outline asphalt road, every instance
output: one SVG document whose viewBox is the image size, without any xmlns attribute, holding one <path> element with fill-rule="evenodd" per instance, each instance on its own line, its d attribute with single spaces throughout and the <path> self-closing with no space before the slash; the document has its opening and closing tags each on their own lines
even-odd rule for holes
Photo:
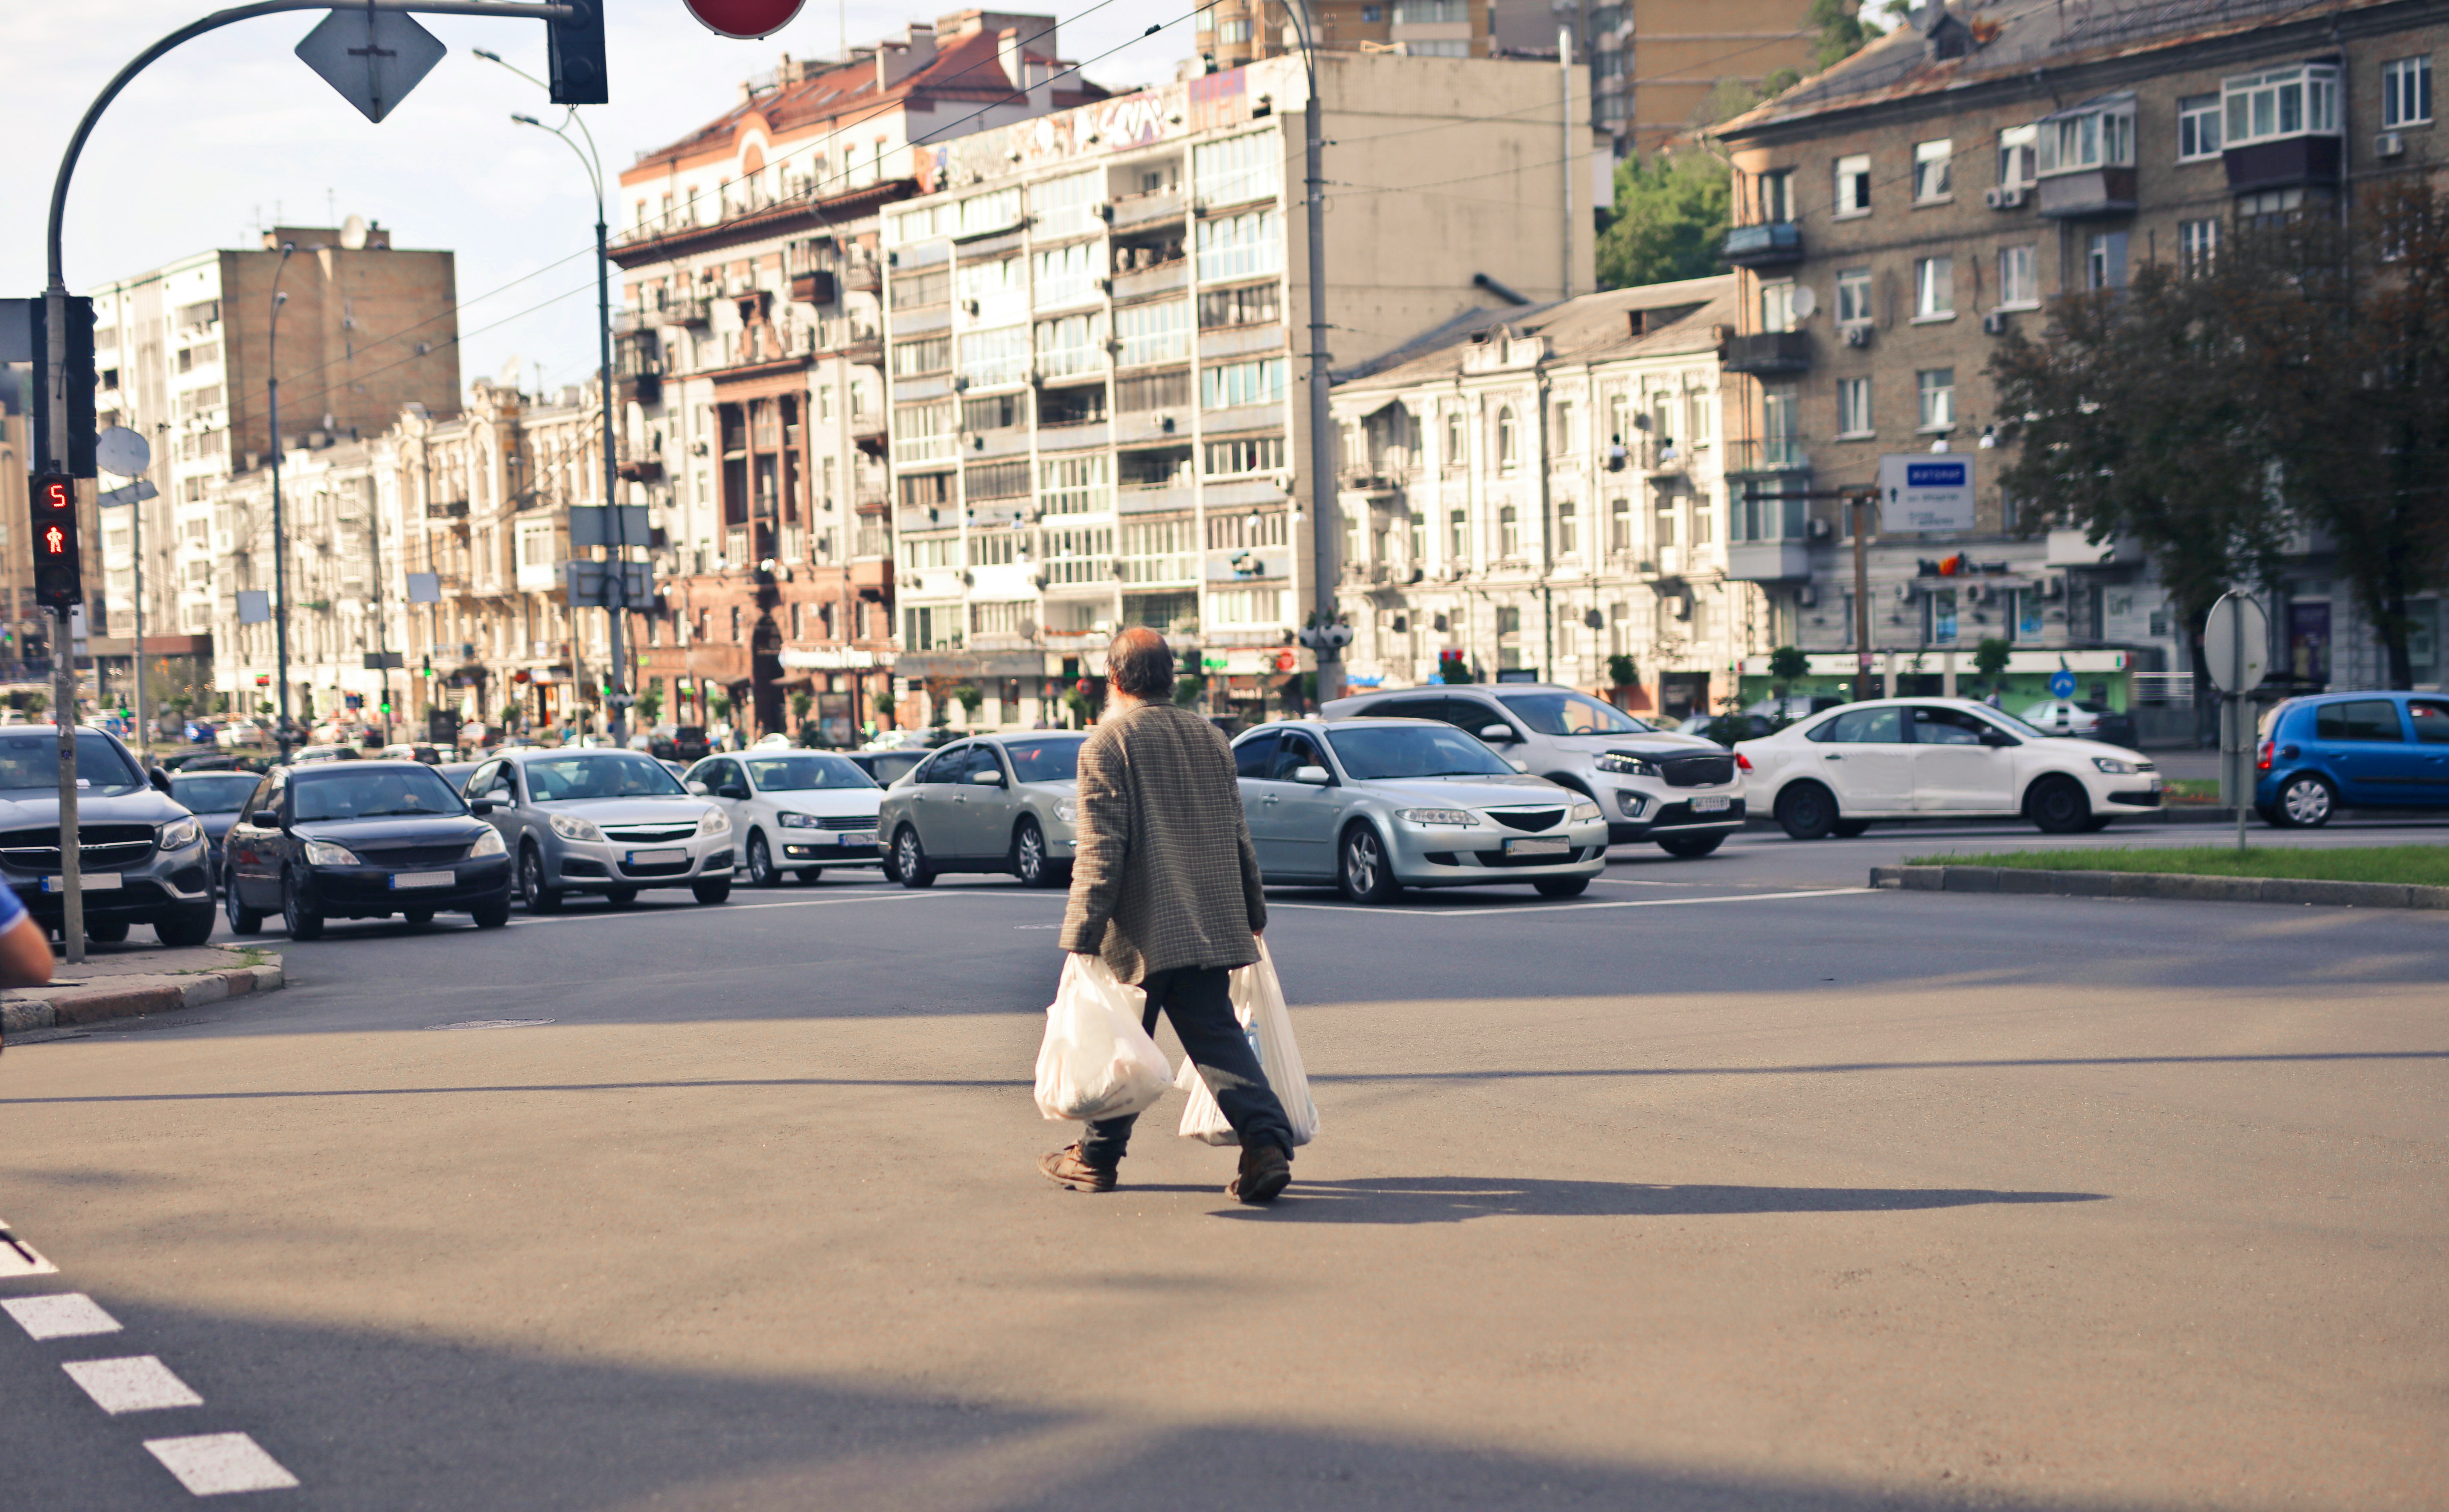
<svg viewBox="0 0 2449 1512">
<path fill-rule="evenodd" d="M 144 1444 L 241 1432 L 300 1484 L 265 1495 L 310 1508 L 1312 1508 L 2439 1507 L 2449 1494 L 2444 1078 L 2449 918 L 2425 913 L 1862 890 L 1867 866 L 1935 849 L 2030 844 L 2030 830 L 1972 826 L 1808 845 L 1747 834 L 1704 863 L 1629 848 L 1586 898 L 1563 905 L 1503 888 L 1355 910 L 1324 893 L 1279 892 L 1271 932 L 1324 1120 L 1282 1203 L 1260 1213 L 1223 1198 L 1230 1155 L 1175 1139 L 1172 1098 L 1147 1117 L 1115 1195 L 1060 1193 L 1032 1169 L 1071 1128 L 1040 1120 L 1027 1094 L 1061 899 L 982 879 L 909 893 L 855 871 L 704 908 L 665 901 L 473 928 L 350 925 L 285 952 L 295 986 L 280 995 L 13 1048 L 0 1066 L 0 1213 L 60 1273 L 0 1281 L 0 1303 L 83 1293 L 119 1330 L 45 1339 L 0 1319 L 0 1455 L 12 1506 L 151 1508 L 191 1500 Z M 202 1402 L 106 1414 L 63 1365 L 151 1356 Z M 2438 830 L 2333 830 L 2286 843 L 2441 837 Z"/>
</svg>

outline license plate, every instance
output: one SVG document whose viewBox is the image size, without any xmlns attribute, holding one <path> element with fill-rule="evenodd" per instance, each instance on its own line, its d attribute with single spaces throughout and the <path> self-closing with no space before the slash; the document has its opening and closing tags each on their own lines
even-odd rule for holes
<svg viewBox="0 0 2449 1512">
<path fill-rule="evenodd" d="M 876 831 L 840 832 L 839 843 L 844 846 L 861 846 L 872 847 L 877 844 L 878 836 Z"/>
<path fill-rule="evenodd" d="M 673 848 L 643 851 L 633 851 L 628 853 L 626 864 L 632 867 L 685 863 L 689 857 L 685 849 Z"/>
<path fill-rule="evenodd" d="M 2150 791 L 2156 794 L 2163 791 L 2163 778 L 2156 775 L 2150 779 Z"/>
<path fill-rule="evenodd" d="M 1568 854 L 1574 849 L 1569 841 L 1559 838 L 1525 838 L 1506 840 L 1505 854 L 1512 855 Z"/>
<path fill-rule="evenodd" d="M 454 871 L 435 871 L 394 873 L 389 881 L 393 890 L 404 890 L 453 886 L 456 880 Z"/>
<path fill-rule="evenodd" d="M 1729 794 L 1697 796 L 1689 801 L 1689 810 L 1694 813 L 1716 813 L 1727 811 L 1732 801 Z"/>
<path fill-rule="evenodd" d="M 116 872 L 85 873 L 81 877 L 81 890 L 89 891 L 118 890 L 123 888 L 123 877 Z M 59 893 L 65 890 L 65 878 L 55 875 L 43 878 L 43 890 L 48 893 Z"/>
</svg>

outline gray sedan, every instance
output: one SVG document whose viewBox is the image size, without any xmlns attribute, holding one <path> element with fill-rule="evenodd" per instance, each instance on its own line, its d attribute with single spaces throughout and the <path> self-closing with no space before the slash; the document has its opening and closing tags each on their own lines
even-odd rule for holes
<svg viewBox="0 0 2449 1512">
<path fill-rule="evenodd" d="M 1031 887 L 1067 886 L 1073 851 L 1078 752 L 1086 737 L 1079 733 L 1032 732 L 986 737 L 947 746 L 929 756 L 925 764 L 884 791 L 878 819 L 887 873 L 910 888 L 924 888 L 943 871 L 998 871 L 1012 874 Z"/>
<path fill-rule="evenodd" d="M 1469 733 L 1428 719 L 1287 720 L 1260 726 L 1233 742 L 1244 805 L 1263 873 L 1269 884 L 1333 883 L 1353 902 L 1391 902 L 1403 888 L 1529 883 L 1545 897 L 1575 897 L 1605 869 L 1609 826 L 1595 801 L 1540 777 L 1526 775 Z"/>
<path fill-rule="evenodd" d="M 729 895 L 736 860 L 732 824 L 722 807 L 688 793 L 664 764 L 640 753 L 610 750 L 519 749 L 492 756 L 470 775 L 465 795 L 502 833 L 514 857 L 516 889 L 531 912 L 555 912 L 569 892 L 601 893 L 617 906 L 627 905 L 645 888 L 689 887 L 700 904 L 722 904 Z"/>
</svg>

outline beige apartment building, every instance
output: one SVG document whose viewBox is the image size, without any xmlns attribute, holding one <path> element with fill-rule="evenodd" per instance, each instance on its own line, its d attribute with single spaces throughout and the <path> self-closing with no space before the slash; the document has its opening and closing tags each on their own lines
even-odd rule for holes
<svg viewBox="0 0 2449 1512">
<path fill-rule="evenodd" d="M 1490 57 L 1498 7 L 1482 0 L 1319 0 L 1305 8 L 1316 33 L 1311 42 L 1321 50 L 1398 52 L 1414 56 Z M 1200 12 L 1196 35 L 1199 63 L 1207 72 L 1237 68 L 1263 58 L 1298 53 L 1301 44 L 1293 5 L 1283 0 L 1222 0 Z"/>
<path fill-rule="evenodd" d="M 1995 341 L 2011 328 L 2038 336 L 2054 296 L 2125 285 L 2139 266 L 2212 258 L 2237 225 L 2268 216 L 2340 212 L 2367 181 L 2442 168 L 2449 149 L 2435 140 L 2432 64 L 2449 35 L 2449 6 L 2407 0 L 2352 0 L 2314 11 L 2274 0 L 2192 5 L 2102 0 L 2081 7 L 2017 2 L 1938 10 L 1722 128 L 1735 163 L 1736 224 L 1725 246 L 1743 291 L 1727 367 L 1745 375 L 1731 477 L 1772 498 L 1874 482 L 1880 454 L 1953 450 L 1973 458 L 1977 509 L 1970 529 L 1918 533 L 1882 529 L 1870 546 L 1873 649 L 1908 693 L 1953 691 L 1977 641 L 1997 636 L 2014 643 L 2010 688 L 2034 699 L 2060 665 L 2075 673 L 2084 697 L 2141 705 L 2144 736 L 2191 730 L 2189 652 L 2140 554 L 2024 517 L 1995 485 L 1996 402 L 1985 373 Z M 1737 523 L 1729 569 L 1767 592 L 1778 641 L 1814 652 L 1815 681 L 1835 688 L 1851 678 L 1854 619 L 1848 529 L 1836 504 L 1819 498 L 1764 506 Z M 2378 675 L 2373 645 L 2316 542 L 2305 543 L 2275 612 L 2301 683 L 2366 685 Z M 2438 634 L 2423 634 L 2419 681 L 2439 679 Z"/>
</svg>

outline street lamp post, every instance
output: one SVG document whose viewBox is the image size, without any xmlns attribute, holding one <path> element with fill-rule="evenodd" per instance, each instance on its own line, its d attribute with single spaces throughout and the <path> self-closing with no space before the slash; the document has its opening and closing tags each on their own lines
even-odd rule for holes
<svg viewBox="0 0 2449 1512">
<path fill-rule="evenodd" d="M 288 258 L 300 249 L 293 242 L 282 242 L 274 280 L 267 335 L 267 384 L 272 500 L 277 696 L 278 701 L 276 743 L 280 761 L 285 764 L 291 753 L 292 726 L 290 705 L 285 523 L 280 473 L 283 448 L 279 418 L 279 383 L 277 368 L 278 317 L 288 297 L 279 287 Z M 318 255 L 329 249 L 323 243 L 301 249 Z"/>
<path fill-rule="evenodd" d="M 1302 48 L 1307 86 L 1305 108 L 1305 220 L 1309 303 L 1309 402 L 1315 615 L 1313 635 L 1306 637 L 1316 656 L 1317 705 L 1342 695 L 1340 649 L 1349 633 L 1337 634 L 1337 588 L 1340 529 L 1336 463 L 1337 444 L 1330 405 L 1331 369 L 1325 304 L 1326 262 L 1323 225 L 1323 129 L 1312 25 L 1305 0 L 1295 0 L 1286 9 L 1295 21 Z"/>
</svg>

